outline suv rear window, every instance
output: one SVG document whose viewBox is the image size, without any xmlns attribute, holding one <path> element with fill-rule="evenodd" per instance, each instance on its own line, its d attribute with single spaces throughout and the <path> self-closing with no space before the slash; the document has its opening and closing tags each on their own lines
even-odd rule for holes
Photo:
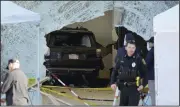
<svg viewBox="0 0 180 107">
<path fill-rule="evenodd" d="M 88 47 L 92 47 L 91 39 L 92 39 L 90 35 L 86 34 L 78 33 L 68 33 L 64 34 L 55 34 L 51 35 L 50 40 L 51 45 L 54 46 L 79 46 Z"/>
</svg>

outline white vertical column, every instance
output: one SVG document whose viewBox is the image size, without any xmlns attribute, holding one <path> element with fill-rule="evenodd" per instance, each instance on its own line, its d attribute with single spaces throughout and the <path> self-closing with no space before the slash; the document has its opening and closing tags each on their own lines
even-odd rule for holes
<svg viewBox="0 0 180 107">
<path fill-rule="evenodd" d="M 37 80 L 38 84 L 37 87 L 38 85 L 38 89 L 37 92 L 38 90 L 38 95 L 36 96 L 40 99 L 39 100 L 38 104 L 41 105 L 40 94 L 40 69 L 39 62 L 40 64 L 39 53 L 40 55 L 39 50 L 40 50 L 39 47 L 39 43 L 40 39 L 39 38 L 40 34 L 39 30 L 40 32 L 40 24 L 38 24 L 38 30 L 37 34 L 38 38 L 37 36 L 38 40 L 37 38 L 38 42 L 38 46 L 37 50 L 38 48 L 37 53 L 37 59 L 38 63 L 37 68 L 38 72 L 37 70 Z"/>
</svg>

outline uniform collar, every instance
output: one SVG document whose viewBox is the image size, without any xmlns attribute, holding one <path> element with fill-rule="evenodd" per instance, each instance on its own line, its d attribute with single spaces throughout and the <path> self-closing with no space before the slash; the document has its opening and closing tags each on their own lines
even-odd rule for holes
<svg viewBox="0 0 180 107">
<path fill-rule="evenodd" d="M 131 58 L 136 58 L 135 54 L 132 54 L 134 55 L 129 58 L 133 57 Z M 129 57 L 127 54 L 127 53 L 123 56 L 125 57 Z"/>
</svg>

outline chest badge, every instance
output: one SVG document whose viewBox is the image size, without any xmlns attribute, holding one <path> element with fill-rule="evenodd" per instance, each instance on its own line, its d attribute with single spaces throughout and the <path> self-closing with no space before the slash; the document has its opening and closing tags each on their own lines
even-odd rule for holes
<svg viewBox="0 0 180 107">
<path fill-rule="evenodd" d="M 136 63 L 134 61 L 132 64 L 132 67 L 135 67 L 136 65 Z"/>
</svg>

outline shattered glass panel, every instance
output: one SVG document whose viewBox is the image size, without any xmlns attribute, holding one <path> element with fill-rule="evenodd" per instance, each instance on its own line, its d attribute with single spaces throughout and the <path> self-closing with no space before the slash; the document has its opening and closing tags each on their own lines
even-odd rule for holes
<svg viewBox="0 0 180 107">
<path fill-rule="evenodd" d="M 42 18 L 41 24 L 41 28 L 43 28 L 43 32 L 48 33 L 55 30 L 62 28 L 64 26 L 77 22 L 83 22 L 94 19 L 95 18 L 104 15 L 104 12 L 108 10 L 112 10 L 114 6 L 117 7 L 121 7 L 125 8 L 126 11 L 124 20 L 122 20 L 122 25 L 126 27 L 128 29 L 133 31 L 140 35 L 145 39 L 149 39 L 152 35 L 152 20 L 154 16 L 170 8 L 179 3 L 178 1 L 13 1 L 16 3 L 24 7 L 33 11 L 41 14 Z"/>
<path fill-rule="evenodd" d="M 119 7 L 124 7 L 125 11 L 121 24 L 127 28 L 127 29 L 137 33 L 137 34 L 141 36 L 145 39 L 149 39 L 152 34 L 153 30 L 152 21 L 154 16 L 162 12 L 179 3 L 180 2 L 174 1 L 113 1 L 57 1 L 12 1 L 15 3 L 25 8 L 35 12 L 40 13 L 41 17 L 40 28 L 40 61 L 39 63 L 43 74 L 40 76 L 45 76 L 45 68 L 43 65 L 44 59 L 44 55 L 47 50 L 46 42 L 44 36 L 44 35 L 49 33 L 55 30 L 58 30 L 67 25 L 77 22 L 84 22 L 98 17 L 104 15 L 104 12 L 108 10 L 112 10 L 114 6 Z M 22 66 L 29 70 L 26 72 L 30 73 L 35 72 L 36 68 L 37 62 L 36 56 L 37 54 L 34 48 L 37 47 L 37 36 L 35 28 L 33 25 L 26 23 L 28 24 L 23 24 L 7 25 L 2 27 L 3 31 L 1 31 L 2 41 L 3 45 L 5 49 L 2 53 L 2 64 L 4 68 L 8 59 L 14 55 L 15 55 L 24 61 Z M 34 75 L 28 74 L 32 76 Z"/>
<path fill-rule="evenodd" d="M 17 24 L 9 24 L 1 26 L 1 41 L 3 45 L 3 47 L 1 55 L 1 71 L 5 71 L 5 69 L 7 66 L 8 60 L 11 58 L 17 58 L 20 60 L 21 68 L 26 74 L 29 78 L 35 78 L 37 73 L 38 67 L 37 69 L 38 62 L 37 58 L 38 58 L 37 54 L 38 50 L 37 45 L 38 41 L 37 36 L 37 30 L 38 30 L 36 25 L 27 23 L 21 23 Z"/>
</svg>

